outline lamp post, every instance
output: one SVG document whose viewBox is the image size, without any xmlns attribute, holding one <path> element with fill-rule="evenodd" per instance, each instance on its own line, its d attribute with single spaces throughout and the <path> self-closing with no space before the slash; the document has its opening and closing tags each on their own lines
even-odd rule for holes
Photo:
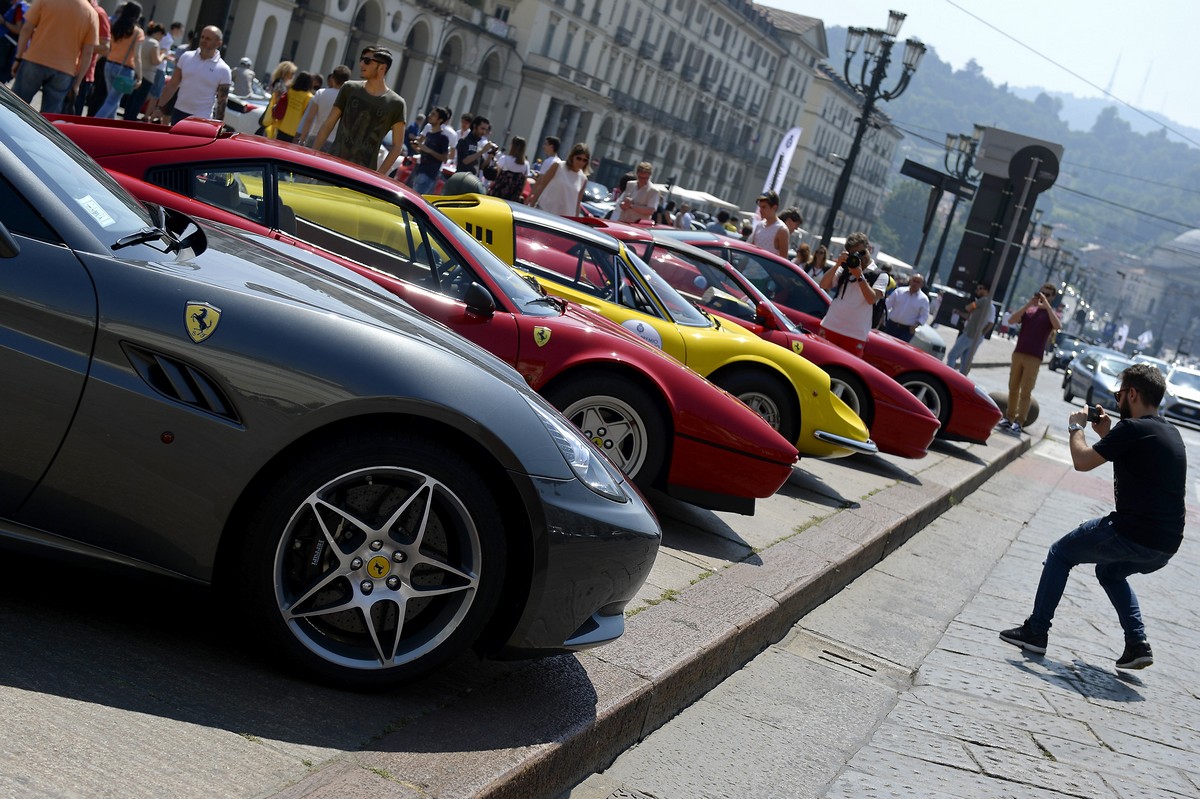
<svg viewBox="0 0 1200 799">
<path fill-rule="evenodd" d="M 1035 210 L 1033 219 L 1026 236 L 1026 242 L 1012 280 L 1009 284 L 1003 304 L 1005 308 L 1009 307 L 1012 298 L 1018 287 L 1028 255 L 1031 250 L 1037 250 L 1047 245 L 1052 238 L 1053 228 L 1050 224 L 1039 224 L 1042 214 L 1042 210 Z M 1040 235 L 1035 235 L 1036 230 Z"/>
<path fill-rule="evenodd" d="M 864 96 L 862 109 L 853 143 L 838 180 L 825 222 L 821 244 L 828 247 L 833 234 L 836 217 L 843 203 L 866 130 L 869 125 L 876 102 L 895 99 L 905 91 L 926 50 L 925 45 L 915 39 L 907 39 L 902 59 L 903 71 L 895 86 L 889 90 L 881 90 L 891 59 L 891 51 L 906 14 L 892 10 L 885 30 L 850 27 L 847 36 L 843 74 L 848 84 Z M 863 57 L 858 81 L 851 78 L 851 63 L 862 46 Z"/>
<path fill-rule="evenodd" d="M 981 140 L 984 128 L 976 123 L 972 135 L 958 134 L 947 134 L 946 138 L 944 162 L 948 173 L 965 182 L 974 183 L 981 177 L 979 173 L 972 171 L 978 146 Z M 942 255 L 961 196 L 956 192 L 930 268 L 927 285 L 933 286 L 939 268 Z"/>
</svg>

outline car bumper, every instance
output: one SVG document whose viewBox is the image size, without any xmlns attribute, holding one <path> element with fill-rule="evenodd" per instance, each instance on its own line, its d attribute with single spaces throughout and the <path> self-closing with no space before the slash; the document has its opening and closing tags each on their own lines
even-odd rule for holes
<svg viewBox="0 0 1200 799">
<path fill-rule="evenodd" d="M 1200 404 L 1192 401 L 1166 398 L 1161 411 L 1163 416 L 1171 420 L 1200 425 Z"/>
<path fill-rule="evenodd" d="M 985 444 L 1003 415 L 996 404 L 988 397 L 976 394 L 963 399 L 960 393 L 951 397 L 953 406 L 947 425 L 938 433 L 939 437 L 943 439 Z"/>
<path fill-rule="evenodd" d="M 533 508 L 533 559 L 530 583 L 523 610 L 501 647 L 492 654 L 504 657 L 523 657 L 590 648 L 614 640 L 624 631 L 624 606 L 632 600 L 650 573 L 662 536 L 656 517 L 637 491 L 626 484 L 631 499 L 624 503 L 608 501 L 597 503 L 595 494 L 577 480 L 564 481 L 513 474 L 513 478 L 525 496 L 527 508 Z"/>
<path fill-rule="evenodd" d="M 772 496 L 788 478 L 792 470 L 792 462 L 771 461 L 684 436 L 676 436 L 667 483 L 667 493 L 679 499 L 712 509 L 748 514 L 753 514 L 755 499 Z M 712 463 L 721 463 L 720 469 L 712 469 Z"/>
<path fill-rule="evenodd" d="M 938 433 L 941 424 L 926 411 L 919 413 L 876 399 L 872 431 L 880 451 L 887 454 L 914 459 L 923 458 Z"/>
</svg>

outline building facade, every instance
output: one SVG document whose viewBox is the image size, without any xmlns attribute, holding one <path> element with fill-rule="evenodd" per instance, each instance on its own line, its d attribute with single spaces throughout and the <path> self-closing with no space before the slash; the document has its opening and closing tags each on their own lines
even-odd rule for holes
<svg viewBox="0 0 1200 799">
<path fill-rule="evenodd" d="M 362 46 L 379 43 L 399 55 L 388 81 L 408 102 L 411 114 L 436 104 L 489 117 L 499 142 L 520 134 L 534 152 L 543 136 L 556 135 L 567 148 L 576 141 L 588 142 L 593 151 L 593 179 L 610 186 L 642 159 L 655 163 L 655 180 L 709 193 L 749 209 L 761 189 L 777 145 L 788 129 L 802 125 L 805 134 L 784 184 L 784 204 L 804 203 L 806 220 L 823 220 L 839 165 L 828 164 L 856 117 L 853 91 L 828 76 L 824 29 L 820 20 L 758 6 L 746 0 L 310 0 L 164 0 L 144 7 L 147 19 L 182 22 L 189 31 L 214 23 L 225 31 L 227 61 L 250 57 L 258 73 L 267 77 L 281 59 L 326 75 L 338 63 L 351 65 Z M 885 125 L 862 156 L 846 207 L 846 228 L 868 229 L 878 213 L 895 130 Z M 118 0 L 103 0 L 110 13 Z"/>
</svg>

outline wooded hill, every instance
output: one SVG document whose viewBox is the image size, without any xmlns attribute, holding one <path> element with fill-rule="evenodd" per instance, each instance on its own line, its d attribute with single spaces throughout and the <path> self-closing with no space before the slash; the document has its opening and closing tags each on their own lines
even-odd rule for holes
<svg viewBox="0 0 1200 799">
<path fill-rule="evenodd" d="M 1112 106 L 1102 111 L 1089 131 L 1072 131 L 1060 117 L 1062 101 L 1043 92 L 1031 101 L 1017 96 L 1006 87 L 993 84 L 973 60 L 958 71 L 939 59 L 932 46 L 906 92 L 897 100 L 882 104 L 882 109 L 904 133 L 881 218 L 871 238 L 886 251 L 910 262 L 916 254 L 929 187 L 898 174 L 905 157 L 942 170 L 946 133 L 971 133 L 975 124 L 997 127 L 1064 145 L 1064 155 L 1057 184 L 1037 201 L 1043 221 L 1056 225 L 1056 234 L 1075 248 L 1091 242 L 1103 248 L 1148 257 L 1155 247 L 1200 224 L 1200 146 L 1190 145 L 1163 130 L 1147 134 L 1136 133 Z M 828 29 L 830 64 L 840 71 L 844 58 L 845 28 Z M 942 260 L 943 265 L 957 248 L 966 208 L 961 205 Z M 931 232 L 920 266 L 925 267 L 931 262 L 941 219 Z"/>
</svg>

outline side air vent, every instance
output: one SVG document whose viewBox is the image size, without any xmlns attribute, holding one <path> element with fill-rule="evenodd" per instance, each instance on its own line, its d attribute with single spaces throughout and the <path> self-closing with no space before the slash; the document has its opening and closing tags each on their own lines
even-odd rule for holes
<svg viewBox="0 0 1200 799">
<path fill-rule="evenodd" d="M 169 399 L 239 424 L 240 420 L 233 404 L 216 382 L 202 371 L 178 359 L 149 351 L 126 343 L 124 349 L 132 364 L 144 381 L 160 394 Z"/>
<path fill-rule="evenodd" d="M 188 175 L 187 169 L 173 168 L 157 168 L 148 171 L 145 177 L 146 182 L 156 185 L 179 194 L 189 194 Z"/>
</svg>

